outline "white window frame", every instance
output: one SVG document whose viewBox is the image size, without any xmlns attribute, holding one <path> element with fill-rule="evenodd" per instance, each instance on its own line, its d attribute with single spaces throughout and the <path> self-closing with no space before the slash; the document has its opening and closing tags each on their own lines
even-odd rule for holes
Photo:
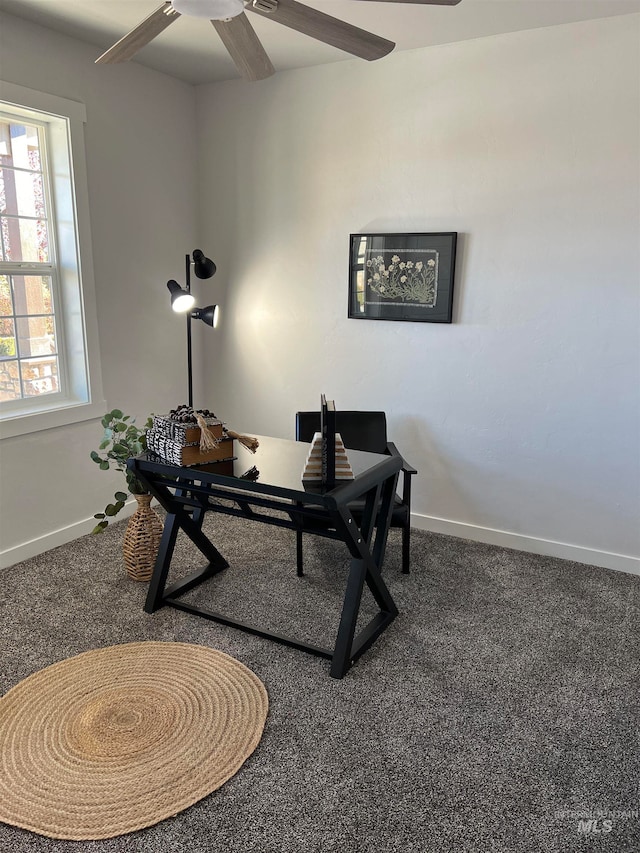
<svg viewBox="0 0 640 853">
<path fill-rule="evenodd" d="M 0 404 L 0 439 L 12 437 L 101 417 L 105 410 L 101 370 L 89 214 L 89 202 L 84 141 L 85 108 L 83 104 L 16 85 L 0 81 L 0 109 L 46 125 L 48 165 L 51 178 L 52 218 L 58 255 L 54 260 L 58 291 L 56 310 L 56 326 L 60 336 L 61 392 Z M 16 273 L 21 263 L 0 262 L 0 273 Z"/>
</svg>

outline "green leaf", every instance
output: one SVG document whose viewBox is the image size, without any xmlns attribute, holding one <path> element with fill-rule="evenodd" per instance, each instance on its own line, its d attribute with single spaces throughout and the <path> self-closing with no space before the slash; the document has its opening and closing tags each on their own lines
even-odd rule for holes
<svg viewBox="0 0 640 853">
<path fill-rule="evenodd" d="M 103 532 L 104 530 L 108 525 L 108 521 L 104 520 L 104 521 L 99 522 L 99 524 L 95 526 L 93 530 L 92 529 L 92 534 L 95 534 Z"/>
<path fill-rule="evenodd" d="M 101 423 L 104 428 L 108 428 L 109 424 L 110 424 L 112 419 L 111 415 L 107 414 L 102 418 Z"/>
<path fill-rule="evenodd" d="M 95 462 L 101 462 L 102 460 L 98 453 L 95 451 L 91 451 L 90 456 L 91 459 Z"/>
<path fill-rule="evenodd" d="M 111 451 L 119 456 L 128 456 L 129 450 L 128 446 L 122 443 L 115 443 Z"/>
<path fill-rule="evenodd" d="M 109 517 L 112 517 L 116 515 L 118 511 L 117 507 L 113 504 L 108 504 L 106 508 L 105 509 L 105 515 Z"/>
<path fill-rule="evenodd" d="M 122 411 L 118 409 L 113 409 L 110 413 L 113 419 L 122 419 L 123 415 Z"/>
<path fill-rule="evenodd" d="M 99 444 L 99 449 L 103 450 L 107 448 L 110 443 L 110 439 L 105 439 Z"/>
<path fill-rule="evenodd" d="M 127 483 L 131 494 L 146 494 L 149 492 L 146 488 L 135 476 L 132 471 L 128 471 L 126 475 L 127 479 Z"/>
<path fill-rule="evenodd" d="M 105 460 L 101 461 L 99 466 L 101 470 L 108 470 L 110 466 L 109 467 L 109 462 Z"/>
<path fill-rule="evenodd" d="M 114 494 L 115 499 L 118 501 L 122 501 L 122 502 L 126 501 L 128 497 L 127 493 L 119 491 Z"/>
<path fill-rule="evenodd" d="M 124 501 L 120 500 L 115 505 L 115 511 L 114 515 L 118 513 L 124 507 L 125 503 Z"/>
<path fill-rule="evenodd" d="M 103 513 L 95 513 L 93 517 L 97 519 L 101 519 L 105 518 L 105 514 Z"/>
<path fill-rule="evenodd" d="M 127 430 L 127 425 L 123 423 L 118 423 L 114 425 L 114 430 L 119 433 L 124 432 Z"/>
</svg>

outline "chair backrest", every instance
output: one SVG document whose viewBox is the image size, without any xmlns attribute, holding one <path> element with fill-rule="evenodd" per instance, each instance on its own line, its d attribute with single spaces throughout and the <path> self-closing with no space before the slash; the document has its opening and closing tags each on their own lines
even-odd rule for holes
<svg viewBox="0 0 640 853">
<path fill-rule="evenodd" d="M 339 432 L 346 448 L 383 454 L 387 452 L 387 440 L 386 417 L 385 413 L 381 411 L 345 411 L 337 410 L 336 415 L 336 432 Z M 303 411 L 296 413 L 296 440 L 301 441 L 311 442 L 315 432 L 320 432 L 320 411 Z"/>
</svg>

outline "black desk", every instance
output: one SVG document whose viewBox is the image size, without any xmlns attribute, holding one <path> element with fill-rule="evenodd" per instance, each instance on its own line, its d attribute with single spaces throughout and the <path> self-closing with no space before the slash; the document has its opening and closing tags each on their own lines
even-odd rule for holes
<svg viewBox="0 0 640 853">
<path fill-rule="evenodd" d="M 336 678 L 342 678 L 353 663 L 393 621 L 398 611 L 380 573 L 383 562 L 398 474 L 402 465 L 401 457 L 348 451 L 355 478 L 323 493 L 320 487 L 302 483 L 301 477 L 309 447 L 306 443 L 259 436 L 260 446 L 254 455 L 234 441 L 235 459 L 201 466 L 183 467 L 172 465 L 149 453 L 129 460 L 128 466 L 167 512 L 162 539 L 145 606 L 149 614 L 167 605 L 240 629 L 331 660 L 330 675 Z M 179 597 L 230 565 L 202 531 L 203 516 L 209 511 L 235 516 L 343 541 L 352 556 L 334 649 L 327 649 L 310 645 L 181 601 Z M 179 528 L 183 530 L 209 562 L 168 588 L 166 582 Z M 380 609 L 356 637 L 356 623 L 365 582 Z M 357 499 L 366 503 L 360 528 L 356 523 L 347 504 Z M 292 583 L 296 577 L 292 561 Z"/>
</svg>

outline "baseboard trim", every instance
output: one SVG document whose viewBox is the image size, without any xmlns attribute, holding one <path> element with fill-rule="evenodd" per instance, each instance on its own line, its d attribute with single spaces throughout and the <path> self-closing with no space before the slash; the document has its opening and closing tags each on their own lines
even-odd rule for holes
<svg viewBox="0 0 640 853">
<path fill-rule="evenodd" d="M 412 526 L 424 530 L 546 556 L 550 556 L 633 574 L 640 575 L 640 558 L 563 543 L 436 517 L 412 513 Z M 4 569 L 88 534 L 97 522 L 91 517 L 0 552 L 0 569 Z M 136 500 L 130 500 L 120 512 L 120 519 L 130 516 L 136 509 Z"/>
<path fill-rule="evenodd" d="M 600 567 L 640 575 L 640 558 L 614 553 L 548 540 L 436 517 L 419 514 L 411 514 L 412 526 L 429 531 L 541 555 L 556 557 Z"/>
<path fill-rule="evenodd" d="M 88 518 L 38 537 L 16 546 L 0 551 L 0 570 L 8 568 L 18 563 L 36 556 L 54 548 L 68 543 L 80 537 L 90 533 L 97 522 L 93 516 Z M 136 500 L 129 500 L 118 515 L 118 521 L 133 514 L 137 506 Z"/>
</svg>

